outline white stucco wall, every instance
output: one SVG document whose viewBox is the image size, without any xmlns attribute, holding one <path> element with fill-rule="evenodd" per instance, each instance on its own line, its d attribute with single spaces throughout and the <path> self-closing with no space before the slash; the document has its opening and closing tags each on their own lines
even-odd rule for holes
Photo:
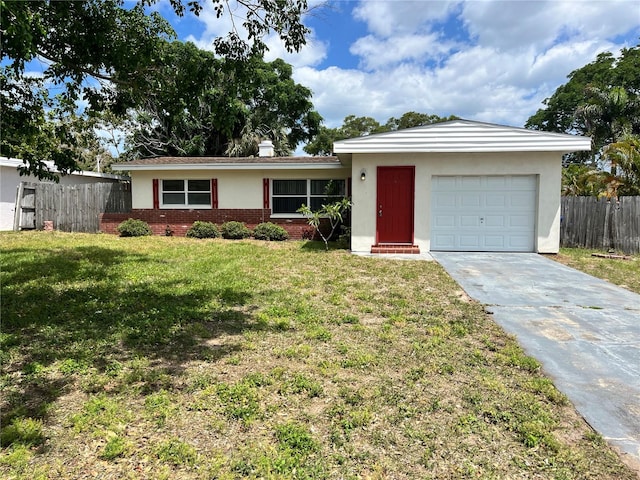
<svg viewBox="0 0 640 480">
<path fill-rule="evenodd" d="M 512 153 L 455 153 L 353 154 L 352 161 L 353 182 L 352 187 L 353 202 L 352 223 L 352 250 L 366 252 L 375 244 L 376 222 L 376 166 L 415 166 L 415 196 L 414 229 L 415 242 L 423 252 L 430 251 L 431 183 L 432 176 L 445 175 L 536 175 L 538 179 L 536 231 L 535 248 L 538 253 L 555 253 L 559 250 L 561 170 L 561 154 L 557 152 L 516 152 Z M 360 181 L 360 171 L 366 169 L 366 181 Z"/>
<path fill-rule="evenodd" d="M 351 172 L 347 167 L 342 169 L 294 170 L 283 169 L 273 170 L 200 170 L 178 171 L 138 171 L 131 172 L 132 188 L 132 209 L 153 209 L 153 179 L 209 179 L 216 178 L 218 187 L 218 209 L 259 209 L 263 207 L 263 179 L 315 179 L 348 178 Z"/>
</svg>

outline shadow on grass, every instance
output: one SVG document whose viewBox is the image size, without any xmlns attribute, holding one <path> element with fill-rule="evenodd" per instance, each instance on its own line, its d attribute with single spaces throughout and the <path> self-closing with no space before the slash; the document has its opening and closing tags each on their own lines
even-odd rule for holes
<svg viewBox="0 0 640 480">
<path fill-rule="evenodd" d="M 321 253 L 327 251 L 326 247 L 323 241 L 311 240 L 306 240 L 301 247 L 302 250 L 308 252 Z M 328 251 L 339 250 L 343 250 L 348 251 L 342 243 L 334 241 L 330 241 L 328 244 Z"/>
<path fill-rule="evenodd" d="M 43 418 L 50 403 L 70 389 L 79 376 L 116 375 L 118 365 L 131 364 L 142 358 L 147 362 L 137 377 L 135 372 L 120 377 L 125 381 L 146 383 L 145 389 L 163 388 L 158 372 L 163 372 L 164 378 L 181 374 L 185 363 L 192 360 L 217 361 L 239 349 L 239 345 L 219 345 L 214 339 L 223 335 L 235 335 L 251 330 L 263 330 L 270 327 L 254 320 L 250 304 L 253 295 L 249 289 L 220 275 L 218 281 L 193 285 L 175 266 L 163 277 L 162 259 L 135 252 L 97 247 L 78 247 L 35 251 L 27 249 L 4 250 L 2 264 L 2 328 L 0 336 L 1 380 L 5 394 L 0 402 L 2 426 L 19 416 Z"/>
</svg>

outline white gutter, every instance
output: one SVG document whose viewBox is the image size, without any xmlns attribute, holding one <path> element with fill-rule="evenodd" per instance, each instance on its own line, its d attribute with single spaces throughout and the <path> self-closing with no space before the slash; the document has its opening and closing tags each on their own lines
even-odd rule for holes
<svg viewBox="0 0 640 480">
<path fill-rule="evenodd" d="M 343 169 L 348 168 L 341 164 L 312 164 L 308 163 L 274 164 L 267 164 L 263 163 L 257 164 L 238 164 L 164 164 L 142 165 L 129 165 L 123 164 L 111 165 L 112 170 L 125 171 L 165 171 L 188 170 L 289 170 L 293 169 L 300 170 L 326 170 Z"/>
</svg>

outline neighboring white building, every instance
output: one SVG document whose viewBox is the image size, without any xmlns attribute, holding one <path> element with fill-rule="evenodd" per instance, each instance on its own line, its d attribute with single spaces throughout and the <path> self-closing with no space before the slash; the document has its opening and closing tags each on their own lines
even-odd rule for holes
<svg viewBox="0 0 640 480">
<path fill-rule="evenodd" d="M 21 182 L 35 182 L 33 183 L 46 182 L 31 176 L 20 176 L 17 168 L 23 164 L 22 160 L 0 157 L 0 231 L 13 230 L 16 201 L 16 196 L 18 187 Z M 60 176 L 60 184 L 64 185 L 94 183 L 109 182 L 118 182 L 124 180 L 128 180 L 128 177 L 117 175 L 84 171 L 79 171 L 68 175 Z M 45 162 L 50 170 L 55 171 L 54 165 L 50 162 Z"/>
</svg>

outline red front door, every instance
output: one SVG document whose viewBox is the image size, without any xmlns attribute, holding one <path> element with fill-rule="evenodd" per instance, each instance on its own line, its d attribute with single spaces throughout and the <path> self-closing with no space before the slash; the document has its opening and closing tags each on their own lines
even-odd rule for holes
<svg viewBox="0 0 640 480">
<path fill-rule="evenodd" d="M 377 224 L 377 244 L 413 244 L 414 212 L 414 189 L 415 167 L 411 166 L 400 166 L 396 167 L 377 167 L 377 202 L 376 206 Z"/>
</svg>

